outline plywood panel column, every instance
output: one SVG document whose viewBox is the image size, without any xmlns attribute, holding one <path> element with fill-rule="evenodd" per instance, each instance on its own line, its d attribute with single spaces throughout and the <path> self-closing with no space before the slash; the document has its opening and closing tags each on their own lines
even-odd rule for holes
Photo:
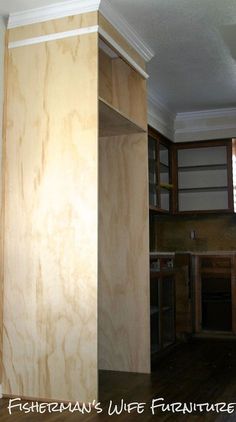
<svg viewBox="0 0 236 422">
<path fill-rule="evenodd" d="M 99 147 L 99 297 L 99 368 L 111 370 L 149 373 L 150 369 L 150 310 L 149 287 L 148 217 L 147 148 L 147 137 L 145 133 L 125 136 L 117 136 L 100 138 Z"/>
<path fill-rule="evenodd" d="M 95 33 L 11 49 L 9 53 L 8 76 L 6 154 L 5 159 L 5 248 L 4 275 L 4 324 L 3 355 L 4 373 L 3 390 L 5 394 L 51 399 L 89 401 L 97 398 L 97 285 L 98 181 L 97 177 L 98 163 L 98 35 Z"/>
</svg>

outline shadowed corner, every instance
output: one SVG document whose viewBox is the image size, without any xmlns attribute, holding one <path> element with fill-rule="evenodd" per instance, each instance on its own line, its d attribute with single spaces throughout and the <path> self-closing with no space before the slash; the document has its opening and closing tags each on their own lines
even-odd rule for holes
<svg viewBox="0 0 236 422">
<path fill-rule="evenodd" d="M 236 35 L 236 24 L 231 24 L 233 25 L 226 25 L 221 27 L 220 31 L 222 38 L 230 53 L 231 57 L 235 60 L 236 60 L 236 41 L 235 43 Z"/>
</svg>

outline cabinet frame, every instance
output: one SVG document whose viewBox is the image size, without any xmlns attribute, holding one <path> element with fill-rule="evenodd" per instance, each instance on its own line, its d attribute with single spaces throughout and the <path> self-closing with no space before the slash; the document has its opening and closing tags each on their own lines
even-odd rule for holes
<svg viewBox="0 0 236 422">
<path fill-rule="evenodd" d="M 202 327 L 202 275 L 206 274 L 207 270 L 201 269 L 201 261 L 206 258 L 213 261 L 219 258 L 228 258 L 230 261 L 230 269 L 220 268 L 211 268 L 211 273 L 218 275 L 225 274 L 230 276 L 231 282 L 231 297 L 232 319 L 232 330 L 228 333 L 236 334 L 236 276 L 236 258 L 235 254 L 219 254 L 211 255 L 205 254 L 207 255 L 195 255 L 195 266 L 194 289 L 194 329 L 196 333 L 206 332 L 210 333 L 212 332 L 214 333 L 219 331 L 205 330 Z"/>
<path fill-rule="evenodd" d="M 171 214 L 173 209 L 173 190 L 174 192 L 173 185 L 171 188 L 173 178 L 172 169 L 172 142 L 167 138 L 159 132 L 150 126 L 148 126 L 148 139 L 151 138 L 156 141 L 156 146 L 155 150 L 157 159 L 156 172 L 158 179 L 156 183 L 157 202 L 158 206 L 154 206 L 149 203 L 149 208 L 150 212 L 155 213 Z M 170 188 L 168 188 L 161 186 L 160 177 L 160 153 L 159 155 L 160 149 L 160 145 L 164 146 L 168 149 L 169 169 L 168 176 L 169 174 L 169 182 Z M 169 210 L 164 210 L 166 209 L 161 208 L 161 189 L 165 189 L 169 191 Z"/>
<path fill-rule="evenodd" d="M 158 328 L 159 340 L 158 344 L 159 346 L 158 350 L 152 352 L 152 362 L 154 362 L 156 356 L 163 352 L 170 347 L 175 344 L 176 338 L 176 297 L 175 274 L 175 268 L 165 269 L 163 267 L 163 261 L 167 259 L 168 260 L 175 260 L 174 256 L 167 255 L 151 254 L 150 257 L 150 262 L 155 259 L 159 260 L 160 264 L 160 270 L 154 270 L 150 268 L 150 283 L 157 283 L 158 295 Z M 163 321 L 164 315 L 162 315 L 166 312 L 172 312 L 173 316 L 172 318 L 173 330 L 173 340 L 167 345 L 164 344 L 164 336 Z M 171 279 L 172 284 L 171 295 L 170 299 L 171 303 L 168 310 L 164 310 L 164 302 L 163 304 L 164 296 L 163 292 L 164 290 L 164 283 L 167 282 L 167 279 Z M 149 317 L 152 318 L 152 313 Z M 152 337 L 151 340 L 151 345 L 152 343 Z M 152 321 L 149 322 L 152 324 Z"/>
<path fill-rule="evenodd" d="M 228 139 L 224 139 L 211 141 L 197 141 L 177 143 L 172 145 L 172 169 L 174 185 L 173 194 L 173 214 L 176 215 L 200 214 L 219 213 L 233 213 L 234 209 L 233 198 L 233 181 L 232 158 L 232 138 Z M 178 151 L 182 149 L 189 149 L 217 147 L 225 146 L 227 150 L 227 161 L 226 165 L 227 175 L 227 182 L 228 204 L 227 208 L 223 209 L 195 210 L 181 211 L 179 209 L 179 188 L 178 165 Z"/>
</svg>

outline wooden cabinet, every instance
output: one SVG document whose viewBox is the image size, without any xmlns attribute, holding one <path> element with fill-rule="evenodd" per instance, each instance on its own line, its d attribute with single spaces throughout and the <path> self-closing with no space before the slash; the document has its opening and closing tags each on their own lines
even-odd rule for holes
<svg viewBox="0 0 236 422">
<path fill-rule="evenodd" d="M 235 308 L 236 304 L 235 295 L 236 291 L 235 284 L 235 254 L 223 254 L 209 255 L 205 255 L 197 255 L 195 258 L 195 280 L 194 284 L 195 296 L 195 329 L 197 333 L 202 332 L 209 332 L 236 333 L 236 315 Z"/>
<path fill-rule="evenodd" d="M 162 351 L 175 342 L 175 284 L 174 261 L 174 255 L 166 255 L 150 254 L 150 301 L 151 305 L 150 309 L 151 329 L 151 347 L 152 361 L 154 361 L 157 353 Z"/>
<path fill-rule="evenodd" d="M 183 214 L 183 213 L 224 212 L 233 212 L 232 177 L 232 140 L 221 140 L 223 141 L 182 143 L 174 146 L 174 170 L 175 192 L 175 212 Z"/>
<path fill-rule="evenodd" d="M 148 146 L 149 168 L 149 207 L 152 212 L 156 212 L 169 213 L 172 209 L 172 190 L 173 186 L 172 184 L 171 161 L 171 142 L 159 133 L 153 129 L 149 127 L 148 134 Z"/>
<path fill-rule="evenodd" d="M 151 212 L 180 214 L 197 213 L 233 212 L 233 187 L 232 164 L 232 139 L 183 143 L 174 144 L 167 139 L 155 130 L 149 127 L 148 134 L 149 180 L 149 207 Z"/>
</svg>

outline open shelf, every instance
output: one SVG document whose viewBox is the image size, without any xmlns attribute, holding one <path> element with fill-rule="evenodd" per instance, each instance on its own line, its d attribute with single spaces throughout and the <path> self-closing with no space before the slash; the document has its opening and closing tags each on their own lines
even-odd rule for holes
<svg viewBox="0 0 236 422">
<path fill-rule="evenodd" d="M 228 187 L 226 186 L 218 186 L 216 187 L 205 187 L 185 188 L 181 188 L 179 189 L 179 193 L 185 192 L 183 193 L 202 192 L 214 192 L 227 191 L 228 189 Z"/>
<path fill-rule="evenodd" d="M 179 172 L 185 172 L 200 171 L 217 170 L 223 170 L 227 169 L 227 165 L 225 164 L 216 164 L 214 165 L 203 165 L 185 166 L 179 166 L 178 169 Z"/>
<path fill-rule="evenodd" d="M 162 183 L 161 181 L 160 186 L 162 189 L 170 190 L 173 189 L 173 184 L 166 183 Z"/>
<path fill-rule="evenodd" d="M 99 136 L 101 137 L 121 135 L 136 133 L 143 133 L 146 131 L 139 126 L 124 114 L 100 97 L 99 100 Z"/>
</svg>

